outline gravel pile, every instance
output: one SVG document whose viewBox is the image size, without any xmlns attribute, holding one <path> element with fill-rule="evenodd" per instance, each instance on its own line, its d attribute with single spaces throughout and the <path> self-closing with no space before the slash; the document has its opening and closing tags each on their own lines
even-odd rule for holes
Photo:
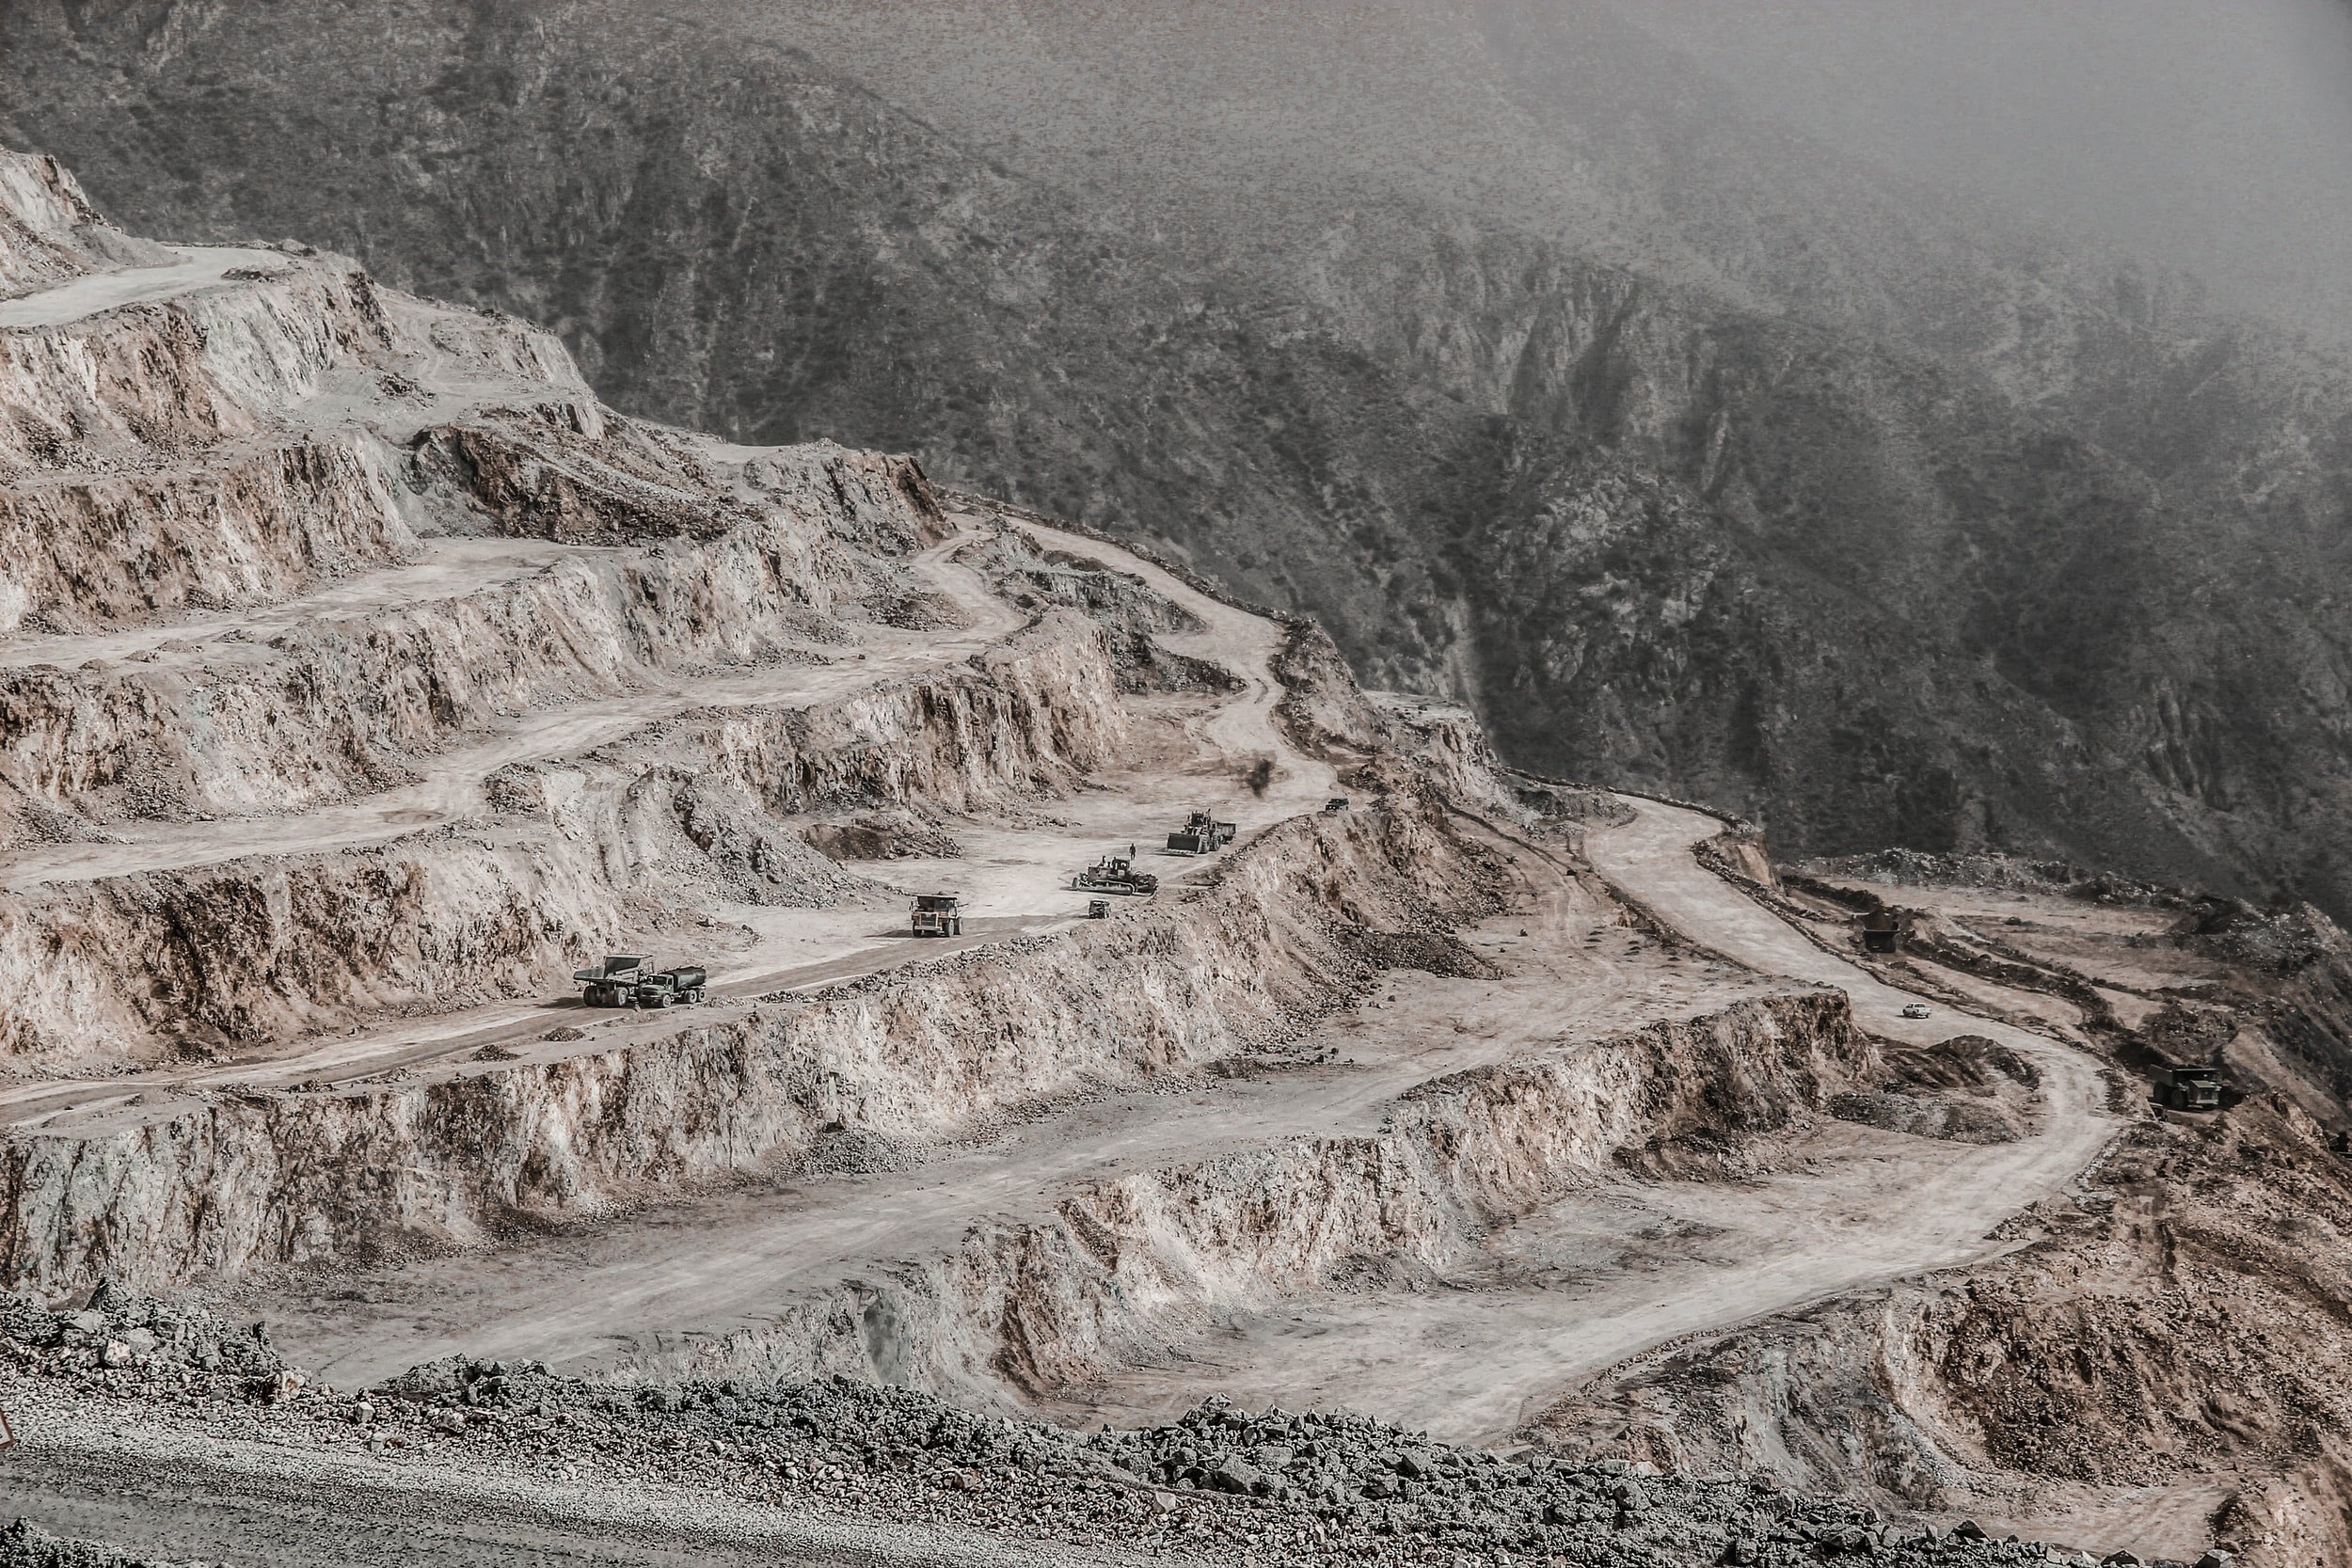
<svg viewBox="0 0 2352 1568">
<path fill-rule="evenodd" d="M 1473 1558 L 1537 1557 L 1590 1564 L 1689 1562 L 1795 1563 L 1850 1555 L 1888 1562 L 1984 1563 L 2069 1560 L 2037 1544 L 1990 1540 L 1971 1524 L 1947 1531 L 1889 1525 L 1870 1509 L 1788 1495 L 1746 1478 L 1663 1476 L 1648 1465 L 1614 1460 L 1575 1464 L 1438 1444 L 1381 1420 L 1349 1414 L 1248 1413 L 1213 1400 L 1168 1426 L 1143 1432 L 1105 1432 L 1084 1440 L 1127 1475 L 1173 1489 L 1214 1493 L 1311 1517 L 1353 1557 L 1416 1556 L 1430 1544 Z"/>
<path fill-rule="evenodd" d="M 258 1332 L 107 1288 L 88 1309 L 55 1312 L 0 1296 L 0 1361 L 85 1397 L 117 1402 L 125 1418 L 202 1422 L 209 1433 L 372 1455 L 389 1464 L 528 1475 L 554 1487 L 622 1482 L 681 1486 L 750 1503 L 816 1503 L 842 1514 L 992 1528 L 1018 1539 L 1106 1540 L 1194 1560 L 1260 1564 L 1375 1562 L 1782 1565 L 1849 1557 L 1890 1564 L 2090 1563 L 2030 1544 L 1888 1523 L 1866 1508 L 1788 1495 L 1747 1478 L 1666 1476 L 1620 1461 L 1573 1464 L 1446 1446 L 1376 1419 L 1342 1413 L 1247 1412 L 1213 1399 L 1167 1427 L 1085 1434 L 957 1408 L 926 1394 L 837 1378 L 768 1387 L 728 1381 L 628 1387 L 551 1374 L 542 1363 L 445 1358 L 359 1394 L 310 1384 L 285 1367 Z M 58 1557 L 56 1544 L 19 1533 L 0 1550 L 0 1564 L 113 1563 L 111 1556 Z"/>
<path fill-rule="evenodd" d="M 86 1307 L 53 1311 L 18 1295 L 0 1293 L 0 1347 L 12 1349 L 18 1357 L 36 1356 L 43 1370 L 54 1372 L 102 1370 L 123 1372 L 140 1381 L 252 1383 L 262 1394 L 282 1393 L 285 1383 L 300 1381 L 269 1345 L 262 1326 L 235 1327 L 204 1308 L 141 1296 L 108 1280 L 98 1287 Z"/>
<path fill-rule="evenodd" d="M 59 1538 L 21 1518 L 0 1529 L 0 1564 L 8 1568 L 203 1568 L 198 1564 L 169 1564 L 130 1558 L 101 1545 Z"/>
</svg>

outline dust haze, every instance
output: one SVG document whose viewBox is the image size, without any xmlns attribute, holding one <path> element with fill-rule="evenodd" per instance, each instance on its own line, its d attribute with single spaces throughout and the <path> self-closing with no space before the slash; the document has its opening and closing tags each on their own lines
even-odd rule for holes
<svg viewBox="0 0 2352 1568">
<path fill-rule="evenodd" d="M 2352 279 L 2352 9 L 2321 0 L 2147 5 L 2126 0 L 1975 0 L 1963 7 L 1921 0 L 1779 0 L 1761 6 L 1728 0 L 1618 0 L 1625 14 L 1728 83 L 1756 109 L 1845 150 L 1915 176 L 1983 191 L 2040 223 L 2077 230 L 2206 277 L 2220 302 L 2256 309 L 2341 336 Z"/>
</svg>

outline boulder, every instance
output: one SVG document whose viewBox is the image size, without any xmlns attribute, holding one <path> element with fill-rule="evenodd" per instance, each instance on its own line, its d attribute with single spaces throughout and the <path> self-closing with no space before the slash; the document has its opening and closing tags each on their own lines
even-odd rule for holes
<svg viewBox="0 0 2352 1568">
<path fill-rule="evenodd" d="M 1210 1484 L 1218 1490 L 1240 1495 L 1251 1495 L 1262 1485 L 1266 1484 L 1267 1478 L 1247 1460 L 1236 1455 L 1226 1457 L 1209 1471 Z"/>
</svg>

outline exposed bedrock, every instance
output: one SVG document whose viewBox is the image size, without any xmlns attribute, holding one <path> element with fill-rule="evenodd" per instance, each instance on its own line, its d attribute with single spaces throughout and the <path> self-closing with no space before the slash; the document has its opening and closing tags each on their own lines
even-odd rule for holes
<svg viewBox="0 0 2352 1568">
<path fill-rule="evenodd" d="M 366 439 L 303 440 L 217 459 L 199 468 L 19 483 L 0 496 L 0 630 L 86 631 L 155 611 L 242 606 L 299 594 L 333 577 L 409 558 L 417 547 L 386 451 Z"/>
<path fill-rule="evenodd" d="M 413 558 L 419 533 L 484 530 L 578 543 L 683 534 L 706 537 L 769 512 L 838 524 L 839 545 L 888 554 L 946 536 L 938 500 L 914 465 L 818 444 L 738 462 L 707 456 L 691 439 L 605 416 L 555 339 L 512 322 L 451 311 L 381 290 L 348 262 L 253 252 L 263 265 L 231 268 L 172 297 L 0 332 L 0 630 L 85 631 L 172 610 L 249 605 L 294 596 L 358 570 Z M 844 563 L 836 559 L 804 580 L 841 585 Z"/>
<path fill-rule="evenodd" d="M 129 817 L 268 814 L 379 789 L 408 776 L 408 761 L 459 736 L 558 703 L 617 695 L 673 675 L 759 664 L 839 636 L 822 613 L 864 589 L 875 564 L 852 561 L 829 533 L 780 513 L 716 538 L 639 552 L 567 551 L 542 564 L 517 563 L 523 575 L 459 594 L 290 626 L 266 642 L 217 641 L 74 669 L 43 663 L 0 670 L 0 775 L 46 806 L 99 824 Z"/>
<path fill-rule="evenodd" d="M 2352 1424 L 2352 1396 L 2339 1371 L 2352 1349 L 2342 1305 L 2352 1290 L 2344 1260 L 2352 1229 L 2352 1177 L 2319 1126 L 2283 1097 L 2264 1094 L 2233 1108 L 2228 1120 L 2171 1118 L 2138 1123 L 2108 1151 L 2090 1192 L 2020 1217 L 2042 1233 L 2031 1244 L 1963 1274 L 1944 1273 L 1756 1322 L 1631 1360 L 1544 1415 L 1531 1432 L 1572 1453 L 1618 1454 L 1689 1472 L 1725 1468 L 1770 1475 L 1794 1489 L 1840 1490 L 1898 1509 L 1997 1513 L 2023 1528 L 2074 1492 L 2124 1498 L 2118 1530 L 2143 1554 L 2184 1555 L 2208 1538 L 2236 1542 L 2249 1563 L 2284 1565 L 2338 1560 L 2352 1544 L 2343 1500 L 2352 1494 L 2352 1459 L 2339 1435 Z M 2152 1495 L 2185 1500 L 2169 1511 L 2143 1511 Z"/>
<path fill-rule="evenodd" d="M 696 778 L 738 784 L 780 814 L 874 800 L 961 812 L 1026 794 L 1069 789 L 1085 773 L 1111 762 L 1128 729 L 1107 635 L 1100 626 L 1073 612 L 1059 611 L 937 676 L 870 688 L 809 708 L 694 714 L 680 721 L 664 739 L 693 757 Z"/>
<path fill-rule="evenodd" d="M 167 302 L 135 304 L 0 336 L 0 563 L 11 587 L 0 599 L 0 630 L 85 631 L 162 611 L 247 605 L 301 594 L 332 578 L 412 556 L 415 529 L 427 519 L 402 445 L 413 425 L 437 406 L 399 371 L 431 364 L 456 385 L 507 397 L 528 389 L 551 408 L 594 408 L 562 346 L 543 334 L 396 299 L 347 264 L 271 258 L 274 270 L 243 269 Z M 374 430 L 315 433 L 300 415 L 371 401 L 394 411 Z"/>
<path fill-rule="evenodd" d="M 325 393 L 342 392 L 349 403 L 375 404 L 387 429 L 403 441 L 437 411 L 443 419 L 472 391 L 512 400 L 527 392 L 548 405 L 578 404 L 594 419 L 594 402 L 560 342 L 518 323 L 448 310 L 384 291 L 349 261 L 253 253 L 258 261 L 168 298 L 128 304 L 51 324 L 17 326 L 0 338 L 0 475 L 29 468 L 95 475 L 186 461 L 229 440 L 257 436 Z M 424 362 L 442 372 L 448 384 L 431 393 L 398 372 Z"/>
<path fill-rule="evenodd" d="M 98 266 L 151 260 L 161 248 L 132 238 L 105 224 L 73 178 L 54 157 L 0 150 L 0 299 L 53 285 Z"/>
<path fill-rule="evenodd" d="M 11 478 L 41 469 L 89 474 L 131 469 L 185 456 L 224 440 L 256 435 L 262 423 L 216 386 L 205 371 L 203 332 L 186 311 L 151 307 L 50 327 L 0 333 L 0 473 Z"/>
<path fill-rule="evenodd" d="M 472 1242 L 504 1219 L 584 1216 L 650 1190 L 739 1171 L 805 1149 L 820 1130 L 854 1128 L 911 1140 L 940 1134 L 989 1112 L 1104 1080 L 1139 1082 L 1287 1036 L 1370 979 L 1359 933 L 1436 924 L 1483 904 L 1480 852 L 1449 835 L 1440 808 L 1406 796 L 1389 809 L 1289 821 L 1238 853 L 1193 897 L 808 994 L 766 1001 L 751 1017 L 694 1027 L 632 1048 L 488 1069 L 418 1086 L 227 1097 L 179 1109 L 144 1127 L 87 1138 L 27 1135 L 0 1151 L 0 1278 L 41 1290 L 65 1290 L 108 1274 L 151 1286 L 423 1242 Z"/>
<path fill-rule="evenodd" d="M 1126 732 L 1104 631 L 1074 612 L 1058 611 L 998 646 L 932 675 L 864 689 L 810 707 L 691 711 L 584 756 L 501 768 L 475 799 L 509 826 L 488 833 L 431 831 L 362 850 L 260 858 L 0 894 L 0 971 L 16 1000 L 0 1022 L 0 1059 L 151 1054 L 159 1042 L 255 1041 L 384 1010 L 437 1008 L 532 991 L 658 910 L 642 904 L 681 882 L 743 895 L 743 863 L 790 852 L 821 865 L 780 816 L 829 803 L 914 802 L 959 811 L 1065 789 L 1111 758 Z"/>
<path fill-rule="evenodd" d="M 0 1059 L 85 1070 L 151 1058 L 174 1044 L 200 1052 L 215 1041 L 252 1044 L 392 1009 L 425 1010 L 532 992 L 568 955 L 626 926 L 627 907 L 594 853 L 431 833 L 353 854 L 232 861 L 190 871 L 115 878 L 0 899 L 0 966 L 19 998 L 0 1029 Z"/>
<path fill-rule="evenodd" d="M 1493 1226 L 1529 1212 L 1646 1149 L 1692 1138 L 1713 1149 L 1816 1114 L 1831 1093 L 1867 1075 L 1876 1061 L 1841 992 L 1816 992 L 1742 1001 L 1718 1012 L 1470 1070 L 1424 1085 L 1399 1101 L 1374 1133 L 1290 1139 L 1077 1187 L 1046 1222 L 976 1224 L 954 1256 L 895 1267 L 785 1308 L 775 1324 L 647 1358 L 660 1375 L 802 1376 L 828 1370 L 983 1396 L 1052 1396 L 1118 1365 L 1162 1357 L 1170 1329 L 1318 1286 L 1338 1271 L 1369 1259 L 1444 1270 Z"/>
</svg>

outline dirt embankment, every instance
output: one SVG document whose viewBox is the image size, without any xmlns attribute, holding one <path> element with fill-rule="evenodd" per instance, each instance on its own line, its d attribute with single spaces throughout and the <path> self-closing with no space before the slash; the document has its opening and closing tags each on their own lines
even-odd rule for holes
<svg viewBox="0 0 2352 1568">
<path fill-rule="evenodd" d="M 1782 879 L 1771 858 L 1768 845 L 1761 832 L 1746 823 L 1727 824 L 1722 832 L 1695 847 L 1694 852 L 1700 863 L 1731 879 L 1769 892 L 1779 889 Z"/>
<path fill-rule="evenodd" d="M 381 1012 L 529 993 L 645 917 L 631 899 L 674 903 L 682 891 L 711 886 L 763 901 L 812 901 L 777 881 L 811 855 L 783 817 L 822 802 L 927 802 L 960 811 L 1065 787 L 1111 755 L 1125 732 L 1101 628 L 1067 614 L 1029 629 L 960 671 L 855 692 L 810 708 L 688 714 L 624 745 L 500 772 L 481 811 L 507 805 L 501 832 L 429 831 L 368 849 L 269 857 L 0 894 L 0 973 L 18 1000 L 0 1027 L 0 1055 L 37 1060 L 151 1056 L 167 1046 L 258 1040 Z"/>
<path fill-rule="evenodd" d="M 2224 1112 L 2139 1112 L 2074 1191 L 2051 1196 L 2003 1228 L 2021 1246 L 1994 1260 L 1692 1340 L 1629 1363 L 1545 1415 L 1536 1431 L 1571 1452 L 1622 1453 L 1684 1468 L 1740 1467 L 1806 1488 L 1843 1488 L 1893 1509 L 1963 1512 L 2021 1533 L 2187 1560 L 2219 1542 L 2250 1563 L 2287 1568 L 2343 1559 L 2352 1477 L 2352 1402 L 2339 1371 L 2352 1350 L 2352 1159 L 2344 1154 L 2344 1109 L 2328 1086 L 2342 1048 L 2329 1040 L 2348 972 L 2342 937 L 2314 911 L 2259 915 L 2162 891 L 2129 895 L 2060 866 L 2020 875 L 1998 863 L 1941 882 L 1920 879 L 1918 925 L 1937 934 L 1914 953 L 1976 976 L 2093 998 L 2115 1084 L 2137 1099 L 2143 1063 L 2190 1060 L 2221 1066 L 2232 1086 Z M 2017 1073 L 2020 1061 L 1960 1041 L 1892 1053 L 1911 1082 L 1948 1089 Z M 1826 887 L 1860 903 L 1868 890 Z"/>
<path fill-rule="evenodd" d="M 2224 1121 L 2146 1124 L 2119 1144 L 2096 1176 L 2106 1191 L 2034 1216 L 2045 1238 L 1998 1263 L 1786 1316 L 1634 1362 L 1545 1418 L 1540 1431 L 1573 1451 L 1621 1452 L 1688 1470 L 1730 1467 L 1771 1474 L 1798 1488 L 1847 1490 L 1903 1510 L 1967 1510 L 2027 1532 L 2107 1540 L 2149 1555 L 2189 1557 L 2222 1539 L 2266 1565 L 2341 1560 L 2352 1405 L 2339 1370 L 2352 1352 L 2343 1302 L 2352 1301 L 2352 1171 L 2291 1108 L 2248 1103 Z"/>
<path fill-rule="evenodd" d="M 684 1375 L 762 1379 L 836 1371 L 986 1400 L 1062 1395 L 1116 1368 L 1166 1357 L 1172 1335 L 1218 1312 L 1317 1291 L 1352 1267 L 1443 1271 L 1488 1232 L 1630 1161 L 1645 1162 L 1679 1144 L 1715 1154 L 1818 1113 L 1835 1091 L 1867 1075 L 1876 1059 L 1839 995 L 1824 993 L 1746 1000 L 1717 1013 L 1569 1046 L 1436 1080 L 1406 1094 L 1375 1134 L 1286 1139 L 1072 1188 L 1048 1222 L 977 1225 L 954 1255 L 850 1283 L 764 1327 L 642 1362 Z"/>
<path fill-rule="evenodd" d="M 1066 1092 L 1096 1074 L 1135 1081 L 1280 1039 L 1370 978 L 1349 928 L 1394 928 L 1444 918 L 1448 903 L 1474 898 L 1470 861 L 1434 805 L 1400 799 L 1392 809 L 1293 822 L 1270 832 L 1223 868 L 1208 892 L 1120 920 L 1004 944 L 818 993 L 772 1002 L 747 1020 L 692 1028 L 631 1049 L 501 1068 L 407 1089 L 229 1096 L 136 1130 L 91 1139 L 29 1136 L 0 1152 L 6 1278 L 59 1290 L 108 1274 L 156 1284 L 417 1241 L 474 1240 L 509 1218 L 590 1213 L 645 1190 L 794 1155 L 828 1126 L 923 1139 L 998 1108 Z"/>
</svg>

